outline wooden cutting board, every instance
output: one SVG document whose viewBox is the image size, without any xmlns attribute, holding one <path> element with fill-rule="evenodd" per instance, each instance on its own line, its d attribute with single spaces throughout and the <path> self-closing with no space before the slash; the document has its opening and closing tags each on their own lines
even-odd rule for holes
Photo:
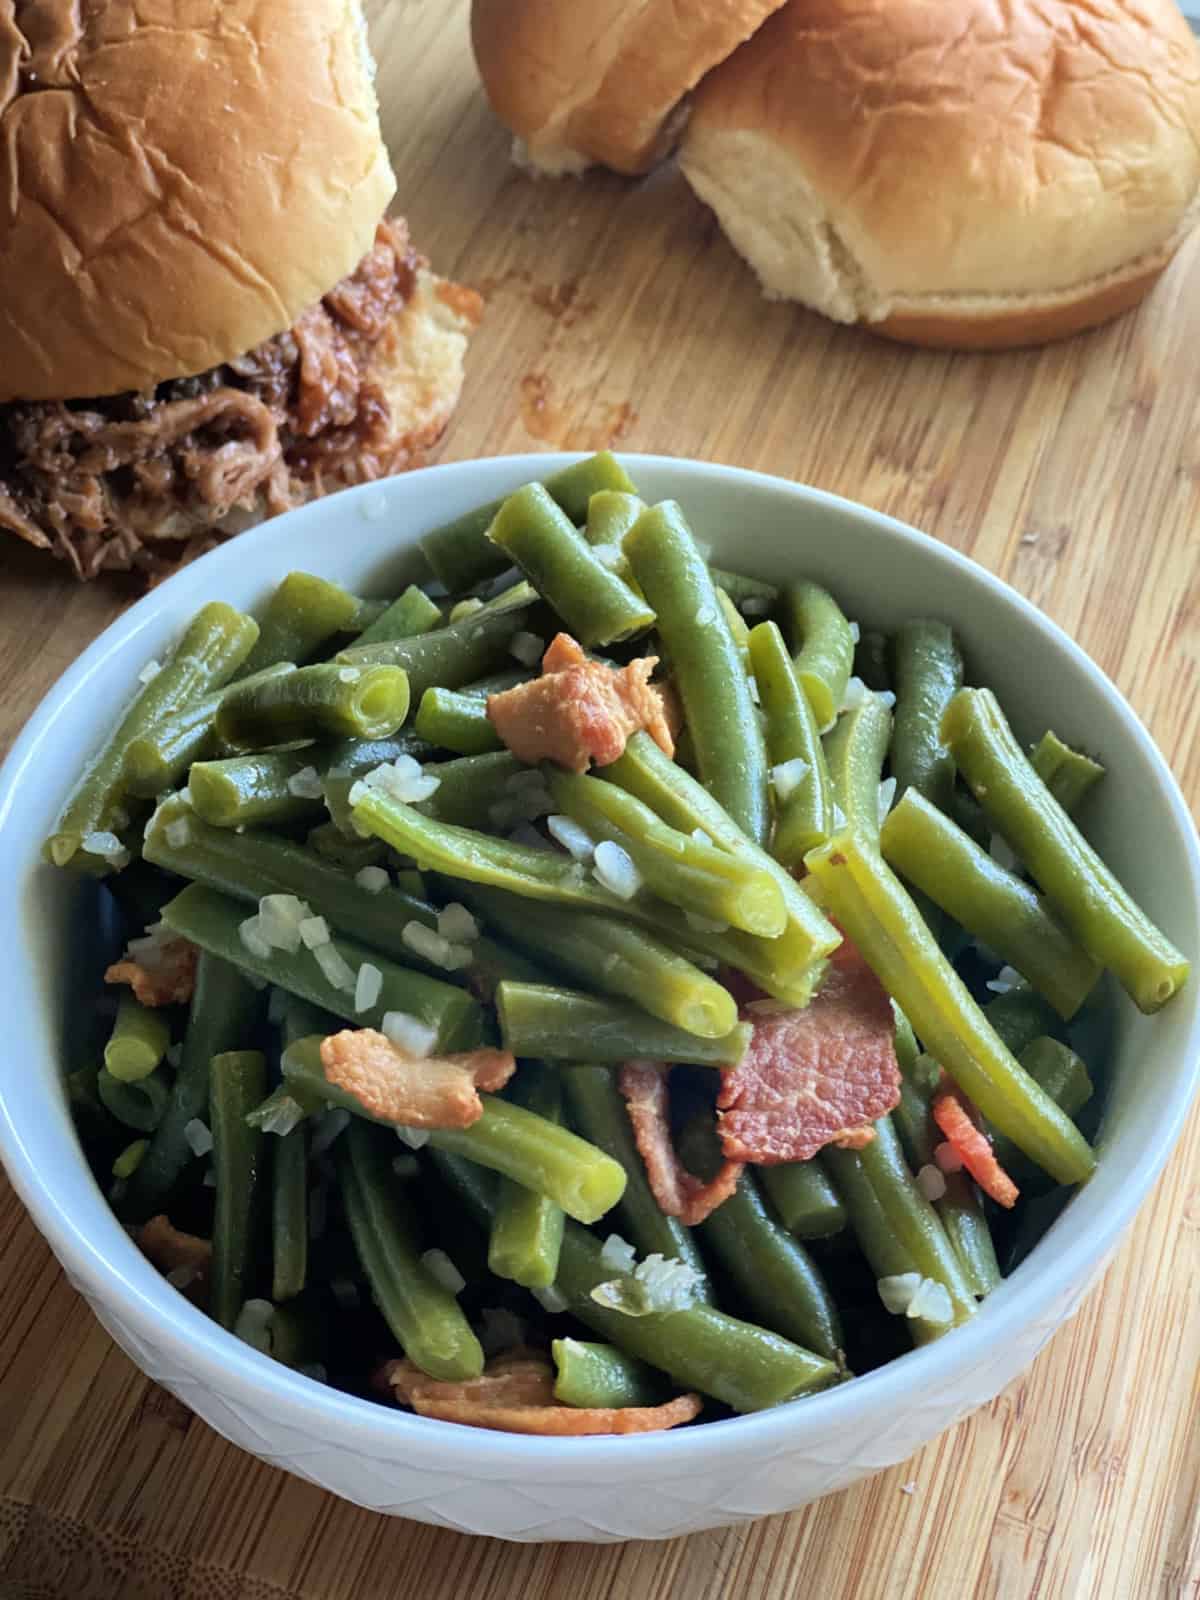
<svg viewBox="0 0 1200 1600">
<path fill-rule="evenodd" d="M 601 175 L 538 183 L 516 172 L 476 85 L 466 37 L 466 5 L 374 0 L 372 12 L 385 126 L 414 237 L 440 268 L 484 290 L 489 310 L 471 356 L 466 396 L 440 454 L 446 460 L 535 448 L 620 447 L 710 458 L 786 475 L 860 499 L 926 529 L 1001 574 L 1075 635 L 1120 685 L 1165 750 L 1193 803 L 1200 791 L 1200 241 L 1193 241 L 1144 309 L 1107 329 L 1049 350 L 980 357 L 909 352 L 763 299 L 706 212 L 671 168 L 638 185 Z M 6 1186 L 0 1188 L 0 1600 L 33 1595 L 71 1600 L 256 1600 L 535 1595 L 542 1600 L 785 1600 L 961 1600 L 976 1597 L 1141 1600 L 1200 1594 L 1200 1431 L 1195 1410 L 1200 1359 L 1200 1191 L 1194 1182 L 1200 1127 L 1196 1119 L 1103 1285 L 1027 1374 L 993 1404 L 894 1471 L 790 1516 L 658 1546 L 512 1548 L 366 1514 L 235 1451 L 134 1369 L 91 1318 Z M 0 749 L 5 749 L 46 688 L 133 594 L 122 580 L 81 589 L 32 553 L 6 546 L 0 558 Z"/>
</svg>

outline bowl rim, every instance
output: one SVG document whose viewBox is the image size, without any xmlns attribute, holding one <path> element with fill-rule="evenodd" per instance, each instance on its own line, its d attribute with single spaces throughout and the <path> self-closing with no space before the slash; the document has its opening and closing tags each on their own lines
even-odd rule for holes
<svg viewBox="0 0 1200 1600">
<path fill-rule="evenodd" d="M 393 1455 L 415 1446 L 427 1463 L 496 1472 L 515 1465 L 570 1472 L 575 1482 L 587 1482 L 590 1467 L 647 1465 L 681 1473 L 723 1450 L 772 1452 L 877 1410 L 884 1418 L 904 1409 L 903 1397 L 933 1385 L 944 1389 L 1032 1323 L 1056 1324 L 1064 1288 L 1089 1280 L 1131 1221 L 1176 1143 L 1200 1081 L 1200 983 L 1194 978 L 1183 996 L 1192 1013 L 1155 1138 L 1132 1162 L 1117 1196 L 1099 1212 L 1091 1229 L 1058 1252 L 1053 1273 L 1029 1271 L 1046 1241 L 991 1295 L 977 1316 L 947 1339 L 910 1351 L 851 1382 L 769 1410 L 649 1435 L 555 1439 L 505 1434 L 420 1418 L 315 1382 L 252 1349 L 174 1292 L 130 1243 L 124 1264 L 114 1261 L 57 1199 L 55 1184 L 38 1171 L 0 1077 L 0 1152 L 15 1190 L 71 1280 L 94 1306 L 112 1304 L 140 1341 L 167 1351 L 194 1382 L 287 1425 L 323 1433 L 329 1445 L 354 1448 L 366 1439 Z M 1140 719 L 1109 677 L 1061 627 L 995 574 L 953 547 L 885 513 L 838 494 L 751 469 L 663 454 L 620 452 L 624 464 L 681 473 L 698 484 L 717 479 L 863 521 L 982 586 L 1014 609 L 1096 682 L 1128 737 L 1151 767 L 1168 806 L 1194 899 L 1200 900 L 1200 839 L 1175 777 Z M 59 678 L 24 726 L 0 769 L 0 847 L 18 786 L 93 673 L 184 592 L 202 589 L 208 573 L 230 558 L 228 544 L 200 558 L 140 599 L 97 637 Z M 540 476 L 585 457 L 588 452 L 529 452 L 436 464 L 390 482 L 451 485 L 477 477 Z M 262 524 L 232 541 L 243 551 L 286 539 L 299 521 L 366 514 L 364 499 L 387 488 L 386 481 L 351 488 Z M 24 874 L 6 873 L 0 883 L 0 920 L 19 922 L 14 896 Z"/>
</svg>

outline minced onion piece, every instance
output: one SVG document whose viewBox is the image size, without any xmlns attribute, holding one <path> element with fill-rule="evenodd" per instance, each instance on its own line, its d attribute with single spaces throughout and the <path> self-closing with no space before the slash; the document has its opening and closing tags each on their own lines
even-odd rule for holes
<svg viewBox="0 0 1200 1600">
<path fill-rule="evenodd" d="M 319 947 L 329 943 L 330 935 L 328 924 L 322 916 L 316 915 L 307 917 L 298 924 L 298 930 L 301 941 L 309 950 L 315 950 Z"/>
<path fill-rule="evenodd" d="M 272 1104 L 267 1112 L 255 1123 L 262 1132 L 284 1137 L 291 1133 L 305 1118 L 305 1111 L 298 1101 L 289 1094 L 284 1094 Z"/>
<path fill-rule="evenodd" d="M 263 960 L 269 960 L 272 954 L 272 948 L 261 933 L 259 916 L 255 915 L 241 922 L 238 929 L 240 941 L 249 953 Z"/>
<path fill-rule="evenodd" d="M 509 647 L 510 654 L 524 665 L 532 668 L 537 665 L 545 651 L 545 640 L 530 632 L 523 630 L 518 630 L 513 634 Z"/>
<path fill-rule="evenodd" d="M 860 624 L 856 621 L 850 621 L 848 625 L 852 641 L 856 644 L 860 643 L 861 635 Z"/>
<path fill-rule="evenodd" d="M 601 885 L 623 900 L 631 900 L 642 886 L 642 877 L 629 854 L 613 841 L 605 840 L 597 845 L 594 853 L 593 870 L 594 875 Z"/>
<path fill-rule="evenodd" d="M 437 1247 L 424 1251 L 420 1258 L 422 1264 L 439 1285 L 453 1295 L 458 1296 L 466 1286 L 466 1279 L 445 1252 Z"/>
<path fill-rule="evenodd" d="M 326 980 L 332 987 L 346 993 L 353 993 L 356 988 L 356 974 L 332 943 L 328 942 L 315 947 L 312 953 Z"/>
<path fill-rule="evenodd" d="M 188 817 L 178 817 L 168 823 L 165 829 L 165 838 L 168 845 L 171 849 L 181 849 L 187 846 L 191 838 L 191 827 Z"/>
<path fill-rule="evenodd" d="M 916 1184 L 926 1199 L 933 1202 L 943 1198 L 947 1188 L 944 1174 L 936 1164 L 925 1164 L 916 1172 Z"/>
<path fill-rule="evenodd" d="M 696 627 L 706 627 L 717 621 L 717 613 L 711 605 L 706 602 L 696 609 L 693 620 Z"/>
<path fill-rule="evenodd" d="M 748 686 L 751 699 L 755 705 L 761 704 L 761 699 L 759 687 L 756 679 L 752 674 L 748 676 Z"/>
<path fill-rule="evenodd" d="M 363 963 L 358 970 L 355 987 L 354 1000 L 354 1010 L 358 1013 L 372 1009 L 377 1003 L 382 989 L 383 975 L 379 968 L 370 963 Z"/>
<path fill-rule="evenodd" d="M 291 894 L 272 894 L 260 898 L 258 909 L 258 933 L 269 946 L 294 954 L 299 950 L 301 942 L 300 928 L 313 914 L 306 902 Z"/>
<path fill-rule="evenodd" d="M 601 1263 L 606 1269 L 617 1272 L 632 1272 L 636 1265 L 636 1251 L 634 1246 L 617 1233 L 610 1233 L 602 1246 L 600 1257 Z"/>
<path fill-rule="evenodd" d="M 534 1288 L 531 1292 L 533 1296 L 547 1313 L 551 1315 L 556 1315 L 566 1311 L 569 1303 L 566 1298 L 554 1284 L 541 1288 Z"/>
<path fill-rule="evenodd" d="M 938 1325 L 949 1323 L 953 1318 L 953 1306 L 946 1286 L 939 1281 L 931 1278 L 922 1278 L 906 1309 L 905 1315 L 911 1319 L 921 1319 Z"/>
<path fill-rule="evenodd" d="M 355 882 L 368 893 L 377 894 L 387 888 L 390 882 L 389 875 L 385 869 L 376 865 L 369 865 L 361 868 L 355 875 Z"/>
<path fill-rule="evenodd" d="M 942 1141 L 933 1149 L 934 1160 L 943 1173 L 953 1173 L 963 1170 L 962 1158 L 953 1144 L 948 1141 Z"/>
<path fill-rule="evenodd" d="M 452 943 L 434 930 L 415 920 L 410 920 L 401 930 L 401 941 L 423 959 L 445 971 L 454 971 L 471 964 L 473 957 L 471 951 L 465 946 Z"/>
<path fill-rule="evenodd" d="M 878 814 L 880 826 L 884 823 L 892 807 L 895 797 L 897 782 L 896 777 L 889 777 L 880 781 L 878 796 Z"/>
<path fill-rule="evenodd" d="M 130 861 L 130 853 L 121 843 L 116 834 L 106 830 L 98 830 L 84 836 L 81 841 L 81 848 L 85 853 L 106 861 L 118 871 Z"/>
<path fill-rule="evenodd" d="M 591 860 L 595 850 L 595 842 L 582 826 L 569 817 L 561 814 L 552 814 L 547 817 L 547 829 L 553 839 L 565 849 L 575 860 L 587 862 Z"/>
<path fill-rule="evenodd" d="M 267 1299 L 251 1299 L 244 1303 L 236 1319 L 233 1330 L 235 1336 L 262 1353 L 269 1355 L 272 1350 L 272 1325 L 276 1307 Z"/>
<path fill-rule="evenodd" d="M 162 672 L 162 664 L 155 658 L 150 658 L 138 674 L 138 680 L 141 684 L 147 685 Z"/>
<path fill-rule="evenodd" d="M 437 931 L 442 938 L 462 944 L 468 944 L 478 939 L 480 934 L 479 925 L 467 907 L 458 902 L 450 902 L 439 912 L 437 920 Z"/>
<path fill-rule="evenodd" d="M 403 754 L 390 763 L 383 763 L 360 777 L 351 787 L 348 797 L 351 805 L 357 804 L 369 790 L 378 792 L 403 803 L 414 804 L 427 799 L 440 787 L 440 778 L 424 773 L 419 763 L 411 755 Z"/>
<path fill-rule="evenodd" d="M 788 800 L 810 771 L 810 764 L 800 756 L 787 761 L 776 764 L 771 769 L 770 775 L 777 799 L 782 804 Z"/>
<path fill-rule="evenodd" d="M 841 703 L 838 708 L 839 714 L 855 709 L 861 705 L 869 691 L 861 678 L 855 675 L 848 679 Z"/>
<path fill-rule="evenodd" d="M 650 1255 L 634 1269 L 632 1274 L 594 1287 L 590 1296 L 596 1303 L 627 1315 L 640 1316 L 684 1309 L 694 1302 L 699 1279 L 697 1270 L 675 1257 L 668 1258 L 657 1252 Z"/>
<path fill-rule="evenodd" d="M 354 683 L 358 681 L 361 676 L 361 671 L 355 667 L 347 665 L 342 667 L 337 674 L 338 681 L 344 683 Z"/>
<path fill-rule="evenodd" d="M 320 776 L 314 767 L 309 765 L 289 777 L 287 781 L 288 792 L 299 798 L 319 800 L 323 797 L 323 786 Z"/>
<path fill-rule="evenodd" d="M 189 1148 L 194 1156 L 201 1157 L 213 1150 L 213 1137 L 209 1126 L 198 1117 L 194 1117 L 185 1124 L 182 1131 Z"/>
<path fill-rule="evenodd" d="M 437 1039 L 437 1031 L 413 1015 L 399 1011 L 393 1010 L 384 1013 L 381 1022 L 381 1032 L 398 1049 L 418 1058 L 427 1058 L 435 1047 Z"/>
<path fill-rule="evenodd" d="M 901 1274 L 885 1276 L 877 1280 L 877 1288 L 882 1302 L 886 1310 L 893 1315 L 900 1315 L 905 1313 L 921 1282 L 921 1275 L 915 1271 Z"/>
<path fill-rule="evenodd" d="M 894 692 L 890 690 L 885 690 L 881 691 L 875 691 L 876 697 L 884 708 L 890 710 L 894 709 L 896 702 L 896 696 Z"/>
<path fill-rule="evenodd" d="M 990 991 L 997 994 L 1005 994 L 1016 988 L 1023 986 L 1024 982 L 1022 975 L 1009 965 L 1004 965 L 994 978 L 987 980 L 985 987 Z"/>
<path fill-rule="evenodd" d="M 194 1264 L 183 1263 L 171 1269 L 165 1276 L 165 1281 L 177 1290 L 184 1291 L 200 1278 L 201 1274 L 200 1269 Z"/>
<path fill-rule="evenodd" d="M 321 1155 L 332 1146 L 350 1123 L 351 1113 L 343 1107 L 330 1107 L 319 1115 L 314 1121 L 310 1152 L 314 1158 Z"/>
<path fill-rule="evenodd" d="M 397 1137 L 411 1149 L 415 1151 L 421 1149 L 428 1142 L 429 1136 L 428 1130 L 409 1126 L 397 1125 L 395 1129 Z"/>
<path fill-rule="evenodd" d="M 765 615 L 770 611 L 771 601 L 767 596 L 751 594 L 746 596 L 740 601 L 739 608 L 745 616 L 758 616 Z"/>
</svg>

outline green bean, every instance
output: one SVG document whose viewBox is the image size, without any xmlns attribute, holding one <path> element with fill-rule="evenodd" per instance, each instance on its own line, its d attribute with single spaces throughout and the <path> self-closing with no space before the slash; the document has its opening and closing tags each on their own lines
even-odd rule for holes
<svg viewBox="0 0 1200 1600">
<path fill-rule="evenodd" d="M 271 1190 L 272 1300 L 277 1302 L 293 1299 L 305 1289 L 307 1277 L 308 1233 L 307 1172 L 308 1134 L 302 1121 L 287 1133 L 275 1136 L 271 1149 Z M 252 1111 L 246 1119 L 250 1126 L 255 1126 Z"/>
<path fill-rule="evenodd" d="M 658 615 L 658 631 L 672 663 L 673 680 L 680 694 L 703 785 L 734 823 L 756 846 L 764 845 L 770 826 L 765 748 L 746 673 L 719 606 L 712 580 L 678 504 L 666 501 L 643 514 L 625 542 L 634 577 Z"/>
<path fill-rule="evenodd" d="M 842 1231 L 846 1224 L 845 1208 L 820 1164 L 814 1160 L 759 1167 L 757 1175 L 784 1227 L 799 1239 L 806 1240 L 830 1237 Z"/>
<path fill-rule="evenodd" d="M 502 590 L 486 601 L 467 600 L 459 604 L 471 607 L 464 615 L 477 619 L 519 608 L 527 609 L 537 604 L 540 598 L 537 589 L 525 579 L 521 579 Z M 452 613 L 451 620 L 455 620 Z"/>
<path fill-rule="evenodd" d="M 429 1130 L 429 1142 L 437 1149 L 472 1160 L 554 1202 L 566 1214 L 585 1224 L 597 1221 L 619 1200 L 626 1185 L 625 1171 L 617 1162 L 561 1125 L 491 1094 L 482 1094 L 483 1115 L 467 1128 Z"/>
<path fill-rule="evenodd" d="M 392 602 L 385 598 L 357 596 L 355 600 L 355 610 L 347 631 L 357 638 L 367 629 L 373 626 L 388 609 Z"/>
<path fill-rule="evenodd" d="M 415 1222 L 407 1199 L 389 1164 L 396 1141 L 362 1122 L 353 1120 L 336 1146 L 340 1189 L 353 1242 L 378 1308 L 408 1359 L 432 1377 L 461 1382 L 482 1374 L 484 1353 L 455 1297 L 433 1277 L 418 1255 Z"/>
<path fill-rule="evenodd" d="M 1073 816 L 1089 791 L 1105 774 L 1105 767 L 1084 753 L 1069 746 L 1057 737 L 1052 730 L 1047 730 L 1034 748 L 1030 758 L 1031 764 L 1054 798 L 1069 816 Z"/>
<path fill-rule="evenodd" d="M 132 1142 L 123 1149 L 113 1162 L 111 1168 L 112 1176 L 120 1182 L 129 1179 L 136 1171 L 144 1157 L 148 1146 L 148 1140 L 143 1138 Z"/>
<path fill-rule="evenodd" d="M 530 771 L 506 750 L 426 764 L 425 775 L 438 778 L 438 789 L 427 800 L 420 802 L 416 810 L 436 821 L 462 827 L 478 826 L 489 821 L 489 811 L 508 795 L 510 782 L 517 774 Z"/>
<path fill-rule="evenodd" d="M 636 1146 L 626 1105 L 609 1068 L 589 1065 L 564 1065 L 560 1070 L 572 1122 L 584 1138 L 622 1165 L 628 1181 L 610 1219 L 642 1256 L 656 1253 L 683 1261 L 696 1275 L 698 1297 L 709 1303 L 712 1293 L 702 1258 L 692 1232 L 676 1218 L 665 1214 L 650 1188 L 642 1158 Z"/>
<path fill-rule="evenodd" d="M 701 1238 L 724 1268 L 747 1309 L 763 1325 L 837 1363 L 844 1343 L 838 1312 L 820 1273 L 803 1246 L 769 1214 L 749 1169 L 743 1169 L 735 1191 L 698 1226 Z M 690 1121 L 680 1137 L 680 1157 L 689 1170 L 706 1182 L 716 1176 L 723 1156 L 710 1116 L 702 1113 Z"/>
<path fill-rule="evenodd" d="M 703 1038 L 661 1021 L 635 1007 L 547 985 L 503 981 L 497 986 L 496 1001 L 504 1044 L 515 1056 L 618 1063 L 637 1058 L 715 1066 L 735 1066 L 748 1046 L 751 1027 L 740 1022 L 719 1038 Z"/>
<path fill-rule="evenodd" d="M 948 814 L 951 805 L 955 778 L 955 765 L 941 734 L 942 716 L 950 700 L 962 685 L 962 660 L 953 631 L 943 622 L 920 618 L 902 624 L 895 635 L 893 655 L 896 697 L 895 718 L 890 751 L 890 769 L 897 782 L 898 799 L 911 787 L 933 806 Z"/>
<path fill-rule="evenodd" d="M 244 1046 L 253 1034 L 258 1008 L 258 994 L 235 967 L 202 951 L 198 962 L 195 986 L 180 1061 L 167 1106 L 151 1140 L 150 1147 L 127 1192 L 124 1209 L 133 1220 L 142 1220 L 163 1209 L 185 1169 L 195 1160 L 185 1130 L 190 1122 L 208 1116 L 211 1057 Z"/>
<path fill-rule="evenodd" d="M 198 816 L 207 824 L 224 829 L 282 824 L 320 815 L 323 805 L 320 794 L 297 793 L 292 783 L 302 774 L 315 771 L 311 749 L 296 751 L 265 751 L 192 764 L 187 791 Z"/>
<path fill-rule="evenodd" d="M 149 733 L 193 699 L 226 683 L 251 649 L 259 633 L 252 619 L 219 602 L 206 605 L 187 627 L 170 661 L 137 693 L 114 732 L 89 763 L 44 849 L 46 858 L 58 867 L 72 863 L 90 871 L 108 871 L 112 864 L 83 847 L 85 838 L 117 830 L 125 782 L 124 766 L 130 742 Z"/>
<path fill-rule="evenodd" d="M 502 741 L 488 718 L 486 699 L 465 692 L 430 687 L 423 693 L 414 722 L 414 730 L 422 738 L 437 746 L 465 756 L 482 754 L 502 749 Z"/>
<path fill-rule="evenodd" d="M 149 1076 L 160 1063 L 171 1041 L 170 1025 L 160 1011 L 144 1007 L 131 994 L 122 994 L 118 1002 L 117 1014 L 112 1033 L 104 1051 L 105 1067 L 112 1077 L 128 1083 Z"/>
<path fill-rule="evenodd" d="M 611 552 L 608 562 L 614 572 L 628 584 L 631 576 L 628 562 L 623 549 L 624 539 L 645 508 L 645 503 L 638 496 L 617 490 L 604 490 L 596 493 L 589 500 L 583 532 L 588 544 L 599 551 Z"/>
<path fill-rule="evenodd" d="M 888 817 L 881 834 L 881 848 L 888 863 L 963 927 L 1021 973 L 1067 1019 L 1073 1016 L 1098 981 L 1101 968 L 1073 942 L 1038 894 L 1020 878 L 1005 869 L 912 786 Z"/>
<path fill-rule="evenodd" d="M 867 692 L 856 706 L 840 715 L 832 731 L 825 735 L 823 744 L 835 805 L 841 812 L 848 827 L 861 832 L 870 841 L 877 842 L 880 830 L 880 788 L 883 762 L 888 750 L 892 724 L 891 714 L 880 697 Z"/>
<path fill-rule="evenodd" d="M 531 1288 L 548 1288 L 556 1278 L 565 1217 L 563 1210 L 552 1199 L 508 1178 L 503 1178 L 496 1198 L 489 1243 L 488 1264 L 493 1274 Z M 556 1125 L 561 1122 L 561 1087 L 556 1077 L 533 1063 L 525 1065 L 508 1091 L 512 1102 Z"/>
<path fill-rule="evenodd" d="M 411 699 L 416 705 L 429 687 L 457 688 L 484 675 L 499 670 L 512 661 L 511 646 L 515 634 L 523 629 L 528 613 L 522 608 L 476 614 L 417 637 L 355 647 L 342 651 L 336 659 L 339 665 L 358 667 L 385 666 L 402 669 L 407 675 Z"/>
<path fill-rule="evenodd" d="M 797 676 L 808 698 L 818 725 L 823 730 L 832 726 L 844 699 L 853 664 L 854 640 L 850 626 L 837 603 L 827 591 L 811 581 L 788 585 L 784 592 L 787 632 L 791 642 Z"/>
<path fill-rule="evenodd" d="M 337 634 L 353 629 L 361 602 L 338 584 L 307 573 L 297 571 L 289 574 L 276 587 L 262 615 L 258 640 L 242 667 L 240 676 L 244 677 L 280 662 L 303 663 L 316 654 L 322 645 Z"/>
<path fill-rule="evenodd" d="M 1022 1051 L 1038 1036 L 1051 1033 L 1059 1026 L 1056 1015 L 1052 1008 L 1028 986 L 1021 984 L 989 1001 L 983 1011 L 989 1024 L 1012 1055 L 1019 1057 Z"/>
<path fill-rule="evenodd" d="M 593 777 L 548 769 L 545 776 L 556 806 L 584 828 L 593 839 L 614 842 L 627 852 L 647 886 L 665 901 L 700 919 L 721 923 L 767 938 L 779 937 L 787 923 L 787 911 L 779 885 L 771 873 L 710 843 L 671 827 L 629 791 Z"/>
<path fill-rule="evenodd" d="M 1079 1132 L 1020 1067 L 997 1036 L 929 932 L 903 888 L 874 849 L 848 829 L 807 857 L 809 876 L 823 903 L 865 957 L 886 989 L 908 1017 L 925 1046 L 991 1122 L 1062 1183 L 1081 1182 L 1091 1174 L 1096 1158 Z"/>
<path fill-rule="evenodd" d="M 502 499 L 477 508 L 430 532 L 420 540 L 420 546 L 437 578 L 450 593 L 462 591 L 500 573 L 508 564 L 507 556 L 487 540 L 487 531 L 503 503 Z M 592 495 L 606 489 L 634 495 L 636 488 L 614 456 L 606 451 L 568 466 L 545 481 L 546 489 L 575 525 L 583 524 Z"/>
<path fill-rule="evenodd" d="M 815 717 L 794 669 L 781 632 L 774 622 L 768 621 L 757 625 L 749 635 L 750 656 L 764 717 L 768 758 L 774 768 L 798 761 L 804 763 L 804 770 L 785 798 L 779 798 L 772 847 L 773 856 L 790 870 L 800 865 L 807 850 L 824 842 L 833 830 L 833 794 Z"/>
<path fill-rule="evenodd" d="M 390 858 L 387 849 L 381 841 L 348 836 L 332 820 L 310 829 L 306 836 L 306 847 L 327 862 L 347 873 L 357 873 L 365 867 L 386 865 Z"/>
<path fill-rule="evenodd" d="M 942 729 L 961 773 L 995 827 L 1009 843 L 1089 955 L 1114 973 L 1143 1012 L 1155 1012 L 1185 983 L 1191 964 L 1139 907 L 1083 836 L 1028 762 L 990 690 L 960 690 L 947 710 Z"/>
<path fill-rule="evenodd" d="M 221 743 L 216 734 L 215 718 L 227 688 L 196 697 L 146 734 L 131 740 L 126 754 L 125 775 L 129 793 L 140 798 L 155 798 L 180 784 L 192 763 L 212 758 L 220 752 Z M 280 663 L 244 680 L 245 684 L 271 681 L 295 670 L 291 663 Z"/>
<path fill-rule="evenodd" d="M 635 636 L 654 624 L 654 612 L 613 570 L 602 561 L 541 484 L 528 483 L 505 500 L 488 530 L 488 538 L 513 560 L 583 646 L 592 647 Z"/>
<path fill-rule="evenodd" d="M 216 1184 L 209 1312 L 224 1327 L 231 1329 L 244 1302 L 252 1293 L 262 1254 L 264 1135 L 246 1124 L 246 1114 L 263 1099 L 267 1084 L 266 1060 L 259 1051 L 241 1050 L 214 1055 L 210 1068 L 210 1116 Z"/>
<path fill-rule="evenodd" d="M 461 888 L 465 902 L 537 961 L 619 1000 L 628 1000 L 661 1021 L 703 1039 L 723 1039 L 738 1022 L 737 1006 L 729 992 L 661 939 L 616 917 L 594 914 L 582 917 L 574 910 L 560 909 L 472 885 Z"/>
<path fill-rule="evenodd" d="M 124 1079 L 117 1077 L 106 1068 L 100 1071 L 96 1083 L 99 1099 L 111 1115 L 124 1125 L 143 1133 L 152 1133 L 162 1118 L 170 1097 L 170 1081 L 166 1073 L 160 1068 L 136 1079 Z"/>
<path fill-rule="evenodd" d="M 745 609 L 747 615 L 751 614 L 751 609 L 745 602 L 755 602 L 760 613 L 764 613 L 775 605 L 779 597 L 779 588 L 774 584 L 736 572 L 710 565 L 709 571 L 715 585 L 723 589 L 740 609 Z"/>
<path fill-rule="evenodd" d="M 416 584 L 410 586 L 367 627 L 359 633 L 354 643 L 358 646 L 386 643 L 399 639 L 413 638 L 442 625 L 441 609 Z"/>
<path fill-rule="evenodd" d="M 481 1024 L 478 1006 L 468 993 L 393 963 L 380 953 L 344 936 L 331 937 L 327 948 L 350 969 L 345 987 L 330 982 L 312 950 L 301 947 L 294 953 L 272 948 L 265 957 L 252 952 L 241 935 L 244 908 L 238 901 L 193 883 L 162 909 L 165 923 L 204 950 L 362 1027 L 378 1028 L 386 1011 L 407 1012 L 437 1032 L 437 1049 L 450 1050 L 472 1047 L 478 1042 Z M 355 1008 L 354 977 L 363 964 L 374 966 L 382 977 L 377 1003 L 361 1011 Z"/>
<path fill-rule="evenodd" d="M 551 1351 L 556 1370 L 554 1393 L 557 1402 L 579 1408 L 627 1408 L 659 1405 L 668 1397 L 662 1377 L 646 1364 L 609 1345 L 564 1338 L 552 1341 Z"/>
<path fill-rule="evenodd" d="M 1024 1068 L 1066 1114 L 1074 1120 L 1092 1096 L 1092 1084 L 1086 1065 L 1074 1051 L 1054 1038 L 1039 1036 L 1026 1045 L 1019 1058 Z M 1000 1135 L 993 1140 L 996 1159 L 1022 1189 L 1036 1182 L 1039 1175 L 1018 1151 L 1011 1141 Z"/>
<path fill-rule="evenodd" d="M 351 819 L 349 796 L 356 779 L 382 765 L 391 765 L 406 755 L 423 763 L 433 752 L 432 747 L 408 732 L 400 732 L 386 740 L 345 740 L 309 751 L 310 760 L 321 777 L 325 805 L 334 824 L 344 834 L 358 838 Z"/>
<path fill-rule="evenodd" d="M 880 630 L 865 630 L 862 635 L 855 652 L 855 670 L 868 689 L 876 693 L 882 693 L 892 690 L 892 679 L 890 666 L 891 646 L 888 635 Z"/>
<path fill-rule="evenodd" d="M 232 689 L 223 699 L 216 718 L 217 734 L 235 747 L 248 748 L 284 744 L 294 740 L 320 737 L 385 738 L 397 732 L 409 709 L 409 687 L 406 674 L 396 666 L 341 666 L 327 662 L 301 668 L 280 678 Z"/>
</svg>

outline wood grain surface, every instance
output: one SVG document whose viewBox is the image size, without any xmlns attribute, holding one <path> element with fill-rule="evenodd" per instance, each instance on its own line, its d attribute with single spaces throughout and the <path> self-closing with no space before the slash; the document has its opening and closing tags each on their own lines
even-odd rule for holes
<svg viewBox="0 0 1200 1600">
<path fill-rule="evenodd" d="M 1114 678 L 1168 754 L 1193 804 L 1200 794 L 1200 239 L 1192 243 L 1140 313 L 1062 347 L 991 357 L 908 352 L 759 297 L 755 284 L 673 169 L 638 185 L 597 174 L 582 181 L 534 182 L 514 170 L 473 78 L 464 5 L 377 0 L 371 10 L 386 131 L 415 238 L 441 268 L 484 290 L 489 310 L 471 356 L 467 397 L 441 451 L 445 460 L 534 448 L 617 446 L 709 458 L 776 472 L 849 495 L 921 526 L 1001 574 L 1072 632 Z M 793 1515 L 663 1545 L 510 1547 L 365 1514 L 236 1451 L 138 1373 L 93 1320 L 0 1179 L 0 1600 L 286 1600 L 531 1596 L 531 1600 L 700 1600 L 735 1595 L 750 1600 L 963 1600 L 968 1597 L 1145 1600 L 1200 1594 L 1200 1266 L 1199 1123 L 1196 1119 L 1101 1289 L 1019 1383 L 903 1466 Z M 22 547 L 0 552 L 0 749 L 6 747 L 52 681 L 133 594 L 122 581 L 82 588 Z"/>
</svg>

